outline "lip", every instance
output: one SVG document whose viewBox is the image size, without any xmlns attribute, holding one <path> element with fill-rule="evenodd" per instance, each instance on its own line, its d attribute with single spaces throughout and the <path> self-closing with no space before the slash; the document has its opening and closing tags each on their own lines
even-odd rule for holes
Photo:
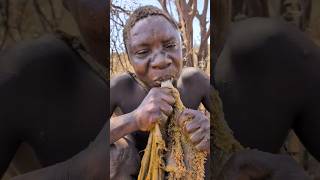
<svg viewBox="0 0 320 180">
<path fill-rule="evenodd" d="M 166 75 L 164 76 L 158 77 L 153 80 L 155 82 L 156 86 L 160 86 L 161 82 L 168 80 L 170 80 L 174 79 L 174 76 L 170 75 Z"/>
<path fill-rule="evenodd" d="M 167 75 L 163 76 L 155 78 L 154 82 L 155 81 L 162 81 L 160 82 L 164 81 L 169 80 L 174 78 L 174 76 L 170 75 Z"/>
</svg>

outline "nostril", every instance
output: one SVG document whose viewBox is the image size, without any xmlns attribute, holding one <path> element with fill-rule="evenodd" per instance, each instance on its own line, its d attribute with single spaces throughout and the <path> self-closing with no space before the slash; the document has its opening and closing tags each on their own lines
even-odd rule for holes
<svg viewBox="0 0 320 180">
<path fill-rule="evenodd" d="M 167 66 L 166 67 L 170 66 L 172 63 L 172 61 L 171 60 L 167 62 Z"/>
<path fill-rule="evenodd" d="M 151 66 L 156 69 L 162 69 L 166 68 L 172 64 L 172 60 L 164 53 L 160 53 L 156 55 L 151 63 Z"/>
<path fill-rule="evenodd" d="M 156 63 L 152 63 L 152 67 L 156 69 L 163 69 L 169 67 L 172 63 L 172 61 L 171 60 L 167 60 L 163 59 L 163 60 L 155 62 Z"/>
</svg>

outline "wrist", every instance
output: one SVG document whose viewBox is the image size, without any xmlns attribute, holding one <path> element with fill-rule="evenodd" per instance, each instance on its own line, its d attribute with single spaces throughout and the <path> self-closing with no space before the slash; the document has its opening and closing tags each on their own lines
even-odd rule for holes
<svg viewBox="0 0 320 180">
<path fill-rule="evenodd" d="M 135 111 L 133 111 L 127 114 L 129 116 L 127 117 L 129 122 L 128 123 L 129 127 L 131 127 L 130 130 L 131 128 L 133 133 L 134 132 L 140 130 L 139 128 L 138 121 L 137 112 Z"/>
<path fill-rule="evenodd" d="M 131 112 L 117 117 L 111 118 L 110 125 L 110 144 L 112 144 L 121 138 L 129 134 L 138 130 L 139 130 L 136 118 L 135 112 Z"/>
<path fill-rule="evenodd" d="M 80 153 L 68 160 L 67 165 L 67 176 L 71 179 L 84 180 L 99 179 L 103 179 L 107 178 L 109 174 L 108 159 L 108 154 L 107 152 L 108 148 L 106 143 L 101 143 L 95 144 L 97 143 L 93 142 L 84 150 Z"/>
</svg>

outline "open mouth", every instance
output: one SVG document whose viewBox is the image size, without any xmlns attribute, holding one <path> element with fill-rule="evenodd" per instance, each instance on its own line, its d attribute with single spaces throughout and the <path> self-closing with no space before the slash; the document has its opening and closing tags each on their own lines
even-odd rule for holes
<svg viewBox="0 0 320 180">
<path fill-rule="evenodd" d="M 162 84 L 160 83 L 168 80 L 171 80 L 171 82 L 174 78 L 175 77 L 171 75 L 168 75 L 164 76 L 156 78 L 155 79 L 154 81 L 156 86 L 160 86 Z"/>
</svg>

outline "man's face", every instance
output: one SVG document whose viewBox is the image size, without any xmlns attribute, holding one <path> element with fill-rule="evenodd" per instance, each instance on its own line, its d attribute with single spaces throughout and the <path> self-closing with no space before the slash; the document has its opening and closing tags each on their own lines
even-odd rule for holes
<svg viewBox="0 0 320 180">
<path fill-rule="evenodd" d="M 182 67 L 182 59 L 181 42 L 179 33 L 167 19 L 161 16 L 150 16 L 137 22 L 132 28 L 128 37 L 127 44 L 127 48 L 130 61 L 133 67 L 138 78 L 144 82 L 147 86 L 151 87 L 160 86 L 161 82 L 171 78 L 176 79 L 179 77 Z"/>
</svg>

